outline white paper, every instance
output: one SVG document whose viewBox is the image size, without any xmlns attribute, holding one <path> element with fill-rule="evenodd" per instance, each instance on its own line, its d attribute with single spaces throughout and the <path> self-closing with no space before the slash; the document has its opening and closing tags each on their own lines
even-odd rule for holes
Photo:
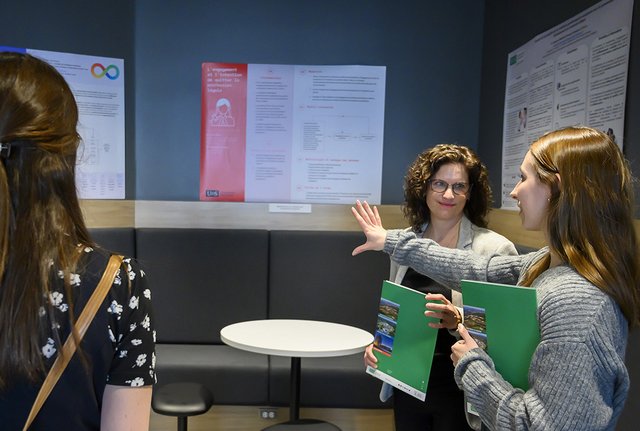
<svg viewBox="0 0 640 431">
<path fill-rule="evenodd" d="M 55 52 L 27 49 L 28 53 L 46 61 L 57 69 L 66 79 L 75 97 L 79 111 L 79 120 L 78 131 L 83 140 L 78 151 L 76 170 L 76 182 L 80 199 L 125 199 L 125 113 L 124 90 L 124 60 L 120 59 Z"/>
<path fill-rule="evenodd" d="M 587 125 L 611 134 L 622 149 L 623 144 L 624 116 L 633 0 L 604 0 L 565 22 L 541 34 L 508 55 L 503 129 L 502 180 L 502 208 L 516 209 L 516 202 L 508 195 L 519 180 L 519 166 L 532 142 L 548 131 L 574 125 Z"/>
<path fill-rule="evenodd" d="M 250 202 L 297 202 L 351 204 L 358 198 L 379 205 L 381 198 L 383 137 L 384 125 L 385 66 L 306 66 L 250 64 L 248 69 L 246 169 L 245 174 L 245 201 Z"/>
</svg>

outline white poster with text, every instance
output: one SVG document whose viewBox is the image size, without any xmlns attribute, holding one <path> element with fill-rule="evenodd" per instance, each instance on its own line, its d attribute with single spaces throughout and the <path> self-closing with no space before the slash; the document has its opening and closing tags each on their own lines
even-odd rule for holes
<svg viewBox="0 0 640 431">
<path fill-rule="evenodd" d="M 624 118 L 633 0 L 604 0 L 565 22 L 541 34 L 508 55 L 503 128 L 502 175 L 502 208 L 516 209 L 516 202 L 508 196 L 519 180 L 519 166 L 532 142 L 548 131 L 575 125 L 586 125 L 606 132 L 622 149 L 624 140 Z"/>
<path fill-rule="evenodd" d="M 352 204 L 357 199 L 379 204 L 381 197 L 385 86 L 385 66 L 312 66 L 206 63 L 203 67 L 203 134 L 201 146 L 201 200 L 260 202 L 282 202 Z M 224 116 L 225 121 L 215 120 Z"/>
<path fill-rule="evenodd" d="M 79 113 L 78 132 L 82 138 L 77 154 L 76 181 L 79 197 L 83 199 L 125 199 L 125 112 L 124 89 L 124 60 L 120 59 L 31 49 L 8 47 L 0 47 L 0 49 L 26 53 L 45 61 L 54 67 L 65 78 L 75 97 Z"/>
</svg>

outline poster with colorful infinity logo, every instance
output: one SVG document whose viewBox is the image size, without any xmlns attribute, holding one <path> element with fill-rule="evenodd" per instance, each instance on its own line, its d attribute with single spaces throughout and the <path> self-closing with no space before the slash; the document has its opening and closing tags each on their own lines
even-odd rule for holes
<svg viewBox="0 0 640 431">
<path fill-rule="evenodd" d="M 79 196 L 84 199 L 125 199 L 125 119 L 124 84 L 124 60 L 120 59 L 31 49 L 0 46 L 0 50 L 28 53 L 46 61 L 57 69 L 66 79 L 74 94 L 79 110 L 79 121 L 78 130 L 82 138 L 82 143 L 78 153 L 76 169 L 76 179 Z"/>
</svg>

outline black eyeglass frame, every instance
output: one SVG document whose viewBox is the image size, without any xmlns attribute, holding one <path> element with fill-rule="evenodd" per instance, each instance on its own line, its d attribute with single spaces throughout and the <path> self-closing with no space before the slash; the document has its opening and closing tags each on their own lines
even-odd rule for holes
<svg viewBox="0 0 640 431">
<path fill-rule="evenodd" d="M 432 192 L 444 194 L 451 186 L 452 194 L 460 196 L 466 196 L 471 190 L 473 185 L 465 182 L 458 182 L 450 184 L 443 180 L 435 179 L 430 179 L 426 181 L 429 185 Z M 441 191 L 435 189 L 433 183 L 438 182 L 447 186 Z M 462 191 L 456 191 L 456 186 L 459 186 L 462 185 L 466 187 L 466 190 Z"/>
</svg>

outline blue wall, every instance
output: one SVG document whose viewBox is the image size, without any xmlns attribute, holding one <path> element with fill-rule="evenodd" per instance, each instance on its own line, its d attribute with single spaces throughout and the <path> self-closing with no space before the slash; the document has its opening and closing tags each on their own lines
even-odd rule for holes
<svg viewBox="0 0 640 431">
<path fill-rule="evenodd" d="M 136 121 L 136 199 L 197 200 L 199 183 L 200 109 L 200 65 L 206 61 L 278 64 L 355 64 L 387 66 L 386 103 L 382 203 L 399 203 L 402 199 L 402 178 L 408 165 L 421 150 L 441 141 L 454 141 L 476 148 L 477 142 L 483 14 L 484 2 L 478 0 L 434 1 L 351 1 L 339 0 L 305 1 L 296 0 L 172 1 L 137 0 L 135 17 Z"/>
<path fill-rule="evenodd" d="M 127 177 L 126 195 L 128 199 L 197 200 L 199 183 L 200 111 L 200 63 L 209 61 L 281 64 L 354 64 L 387 66 L 387 84 L 382 197 L 383 203 L 399 203 L 402 198 L 402 178 L 408 165 L 421 150 L 441 141 L 456 142 L 477 148 L 477 140 L 484 2 L 480 0 L 431 1 L 333 0 L 314 1 L 286 0 L 164 0 L 114 0 L 107 2 L 22 0 L 0 3 L 0 44 L 47 50 L 125 58 L 127 102 L 126 109 Z"/>
<path fill-rule="evenodd" d="M 132 199 L 135 195 L 135 158 L 134 147 L 135 109 L 134 86 L 135 75 L 133 50 L 134 32 L 134 2 L 129 0 L 111 0 L 107 2 L 89 2 L 82 0 L 48 1 L 44 0 L 24 0 L 16 1 L 2 0 L 0 4 L 0 45 L 110 57 L 125 59 L 125 88 L 126 118 L 125 122 L 126 156 L 126 197 Z"/>
<path fill-rule="evenodd" d="M 540 0 L 530 1 L 492 0 L 486 3 L 480 0 L 431 1 L 403 0 L 391 3 L 378 0 L 325 1 L 273 0 L 193 0 L 189 1 L 113 0 L 107 4 L 72 0 L 53 2 L 42 0 L 1 1 L 0 44 L 125 58 L 126 74 L 127 199 L 196 200 L 199 181 L 200 63 L 206 61 L 302 64 L 358 64 L 387 65 L 387 86 L 383 188 L 383 203 L 400 203 L 403 171 L 419 151 L 439 141 L 455 141 L 476 148 L 489 168 L 496 196 L 500 190 L 502 121 L 507 53 L 591 5 L 598 0 Z M 634 172 L 640 172 L 640 121 L 640 80 L 633 80 L 640 65 L 640 1 L 635 1 L 625 129 L 625 153 L 632 162 Z"/>
</svg>

